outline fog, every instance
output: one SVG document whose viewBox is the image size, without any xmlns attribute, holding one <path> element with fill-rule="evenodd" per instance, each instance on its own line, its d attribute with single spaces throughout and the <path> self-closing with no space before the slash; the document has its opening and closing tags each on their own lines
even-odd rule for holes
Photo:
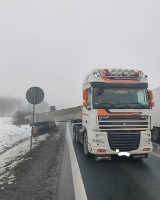
<svg viewBox="0 0 160 200">
<path fill-rule="evenodd" d="M 82 82 L 85 75 L 94 68 L 120 67 L 125 68 L 140 68 L 148 75 L 149 85 L 150 89 L 160 86 L 160 80 L 159 76 L 160 72 L 160 11 L 159 13 L 160 4 L 160 0 L 136 0 L 132 1 L 124 0 L 103 0 L 99 1 L 95 0 L 76 0 L 78 1 L 70 0 L 66 1 L 60 0 L 0 0 L 0 67 L 1 71 L 0 76 L 0 96 L 13 96 L 25 99 L 25 94 L 28 89 L 33 86 L 41 87 L 45 93 L 45 99 L 50 105 L 54 105 L 58 108 L 63 108 L 76 106 L 82 104 Z"/>
</svg>

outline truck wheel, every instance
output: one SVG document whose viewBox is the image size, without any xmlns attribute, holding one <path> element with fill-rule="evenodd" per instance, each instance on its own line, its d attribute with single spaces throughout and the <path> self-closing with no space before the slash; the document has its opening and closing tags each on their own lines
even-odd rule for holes
<svg viewBox="0 0 160 200">
<path fill-rule="evenodd" d="M 73 129 L 73 140 L 75 141 L 76 130 L 76 126 L 74 124 Z"/>
<path fill-rule="evenodd" d="M 75 139 L 76 143 L 79 143 L 79 129 L 77 125 L 75 128 Z"/>
<path fill-rule="evenodd" d="M 86 156 L 89 155 L 88 146 L 88 140 L 87 133 L 85 131 L 83 141 L 83 145 L 84 153 Z"/>
<path fill-rule="evenodd" d="M 159 128 L 154 127 L 152 130 L 151 134 L 152 138 L 152 140 L 156 142 L 160 141 L 160 133 L 158 129 Z"/>
<path fill-rule="evenodd" d="M 79 143 L 78 133 L 76 133 L 75 138 L 76 143 Z"/>
</svg>

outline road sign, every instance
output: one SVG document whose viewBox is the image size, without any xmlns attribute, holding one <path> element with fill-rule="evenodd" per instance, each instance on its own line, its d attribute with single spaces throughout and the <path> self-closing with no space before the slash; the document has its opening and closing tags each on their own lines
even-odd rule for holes
<svg viewBox="0 0 160 200">
<path fill-rule="evenodd" d="M 42 89 L 38 87 L 32 87 L 29 89 L 28 90 L 26 94 L 26 99 L 27 99 L 29 103 L 34 104 L 38 104 L 42 102 L 44 98 L 44 93 Z"/>
<path fill-rule="evenodd" d="M 30 157 L 31 155 L 32 145 L 33 129 L 34 123 L 35 109 L 35 105 L 41 103 L 43 101 L 44 97 L 44 93 L 42 89 L 38 87 L 31 87 L 26 93 L 26 99 L 27 99 L 29 103 L 33 104 L 33 109 L 32 124 L 32 130 L 31 134 L 30 149 Z"/>
</svg>

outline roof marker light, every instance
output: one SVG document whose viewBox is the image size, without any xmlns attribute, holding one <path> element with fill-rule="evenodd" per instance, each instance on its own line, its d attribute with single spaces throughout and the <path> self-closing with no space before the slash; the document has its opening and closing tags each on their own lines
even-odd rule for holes
<svg viewBox="0 0 160 200">
<path fill-rule="evenodd" d="M 142 79 L 148 78 L 144 76 L 146 75 L 141 71 L 139 71 L 139 77 L 144 78 Z"/>
<path fill-rule="evenodd" d="M 136 74 L 134 70 L 130 70 L 130 74 L 131 76 L 135 76 L 135 74 Z"/>
<path fill-rule="evenodd" d="M 93 76 L 97 78 L 102 78 L 102 77 L 99 71 L 97 72 L 93 72 Z"/>
<path fill-rule="evenodd" d="M 120 69 L 117 71 L 117 75 L 122 77 L 123 75 L 123 70 Z"/>
<path fill-rule="evenodd" d="M 116 76 L 117 74 L 117 72 L 114 68 L 112 71 L 111 69 L 111 74 L 112 76 Z"/>
<path fill-rule="evenodd" d="M 125 69 L 123 73 L 124 73 L 125 76 L 129 76 L 130 75 L 129 70 Z"/>
</svg>

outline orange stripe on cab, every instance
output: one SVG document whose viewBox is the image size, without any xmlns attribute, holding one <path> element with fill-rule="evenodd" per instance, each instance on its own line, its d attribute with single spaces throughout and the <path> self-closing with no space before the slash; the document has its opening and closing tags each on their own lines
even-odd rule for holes
<svg viewBox="0 0 160 200">
<path fill-rule="evenodd" d="M 102 109 L 98 109 L 97 112 L 98 116 L 134 116 L 132 115 L 136 116 L 135 115 L 137 116 L 141 114 L 142 113 L 136 113 L 138 112 L 134 113 L 136 112 L 132 113 L 108 113 L 106 110 Z"/>
</svg>

